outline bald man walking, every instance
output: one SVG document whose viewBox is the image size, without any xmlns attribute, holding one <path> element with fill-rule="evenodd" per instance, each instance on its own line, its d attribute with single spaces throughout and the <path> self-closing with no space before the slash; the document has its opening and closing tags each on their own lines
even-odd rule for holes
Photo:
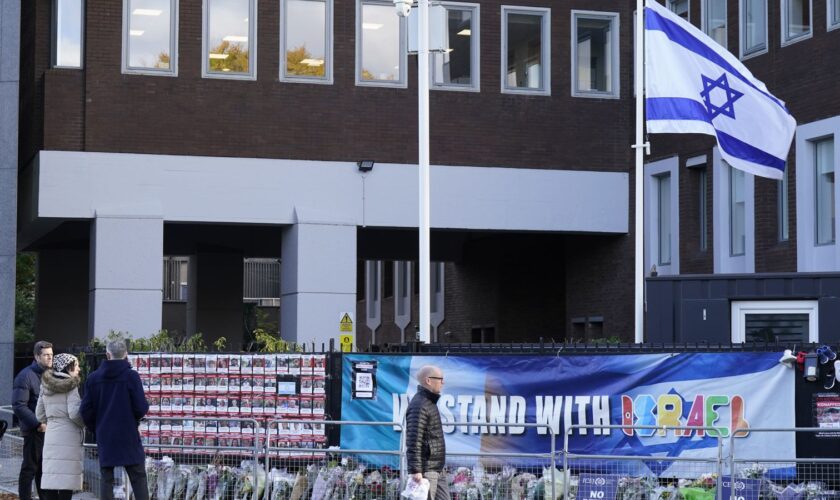
<svg viewBox="0 0 840 500">
<path fill-rule="evenodd" d="M 424 477 L 430 482 L 429 499 L 434 500 L 449 500 L 448 484 L 443 474 L 446 456 L 445 441 L 440 414 L 437 405 L 444 383 L 443 371 L 435 365 L 425 365 L 417 371 L 416 378 L 419 384 L 415 395 L 410 402 L 406 414 L 406 443 L 408 472 L 416 482 Z"/>
</svg>

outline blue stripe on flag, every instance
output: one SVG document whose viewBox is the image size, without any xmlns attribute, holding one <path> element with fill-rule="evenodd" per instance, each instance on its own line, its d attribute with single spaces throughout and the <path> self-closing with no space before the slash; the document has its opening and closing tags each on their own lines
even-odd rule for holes
<svg viewBox="0 0 840 500">
<path fill-rule="evenodd" d="M 646 98 L 646 110 L 647 120 L 688 120 L 701 121 L 713 124 L 704 105 L 700 102 L 685 98 Z M 716 128 L 718 144 L 726 153 L 736 158 L 784 171 L 785 165 L 785 160 L 781 159 L 717 129 Z"/>
<path fill-rule="evenodd" d="M 761 90 L 735 68 L 718 53 L 700 41 L 690 33 L 672 21 L 663 17 L 650 8 L 645 8 L 645 29 L 662 31 L 670 40 L 707 59 L 733 75 L 774 102 L 789 114 L 789 112 L 782 102 L 770 94 Z"/>
</svg>

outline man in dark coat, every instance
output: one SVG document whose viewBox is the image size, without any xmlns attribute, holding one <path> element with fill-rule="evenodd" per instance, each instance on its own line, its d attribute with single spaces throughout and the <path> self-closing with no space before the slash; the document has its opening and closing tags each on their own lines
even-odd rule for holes
<svg viewBox="0 0 840 500">
<path fill-rule="evenodd" d="M 20 430 L 24 438 L 23 455 L 18 485 L 19 489 L 19 499 L 24 500 L 31 499 L 32 483 L 34 479 L 39 498 L 42 498 L 41 485 L 41 476 L 42 454 L 46 429 L 46 423 L 39 422 L 35 414 L 40 388 L 41 375 L 52 366 L 53 354 L 52 344 L 45 341 L 37 341 L 34 346 L 34 360 L 32 364 L 21 370 L 15 378 L 13 384 L 13 410 L 19 421 Z"/>
<path fill-rule="evenodd" d="M 426 365 L 419 369 L 415 377 L 419 383 L 417 392 L 410 402 L 406 414 L 406 444 L 408 472 L 416 482 L 425 477 L 430 482 L 429 498 L 433 500 L 449 500 L 448 482 L 442 473 L 446 457 L 445 442 L 440 415 L 437 405 L 444 382 L 441 369 L 432 365 Z"/>
<path fill-rule="evenodd" d="M 145 456 L 138 427 L 139 422 L 148 411 L 148 407 L 140 377 L 131 367 L 126 358 L 127 352 L 125 343 L 121 340 L 108 343 L 106 352 L 107 358 L 97 370 L 89 375 L 80 409 L 86 427 L 95 433 L 101 471 L 101 488 L 100 499 L 113 500 L 114 474 L 114 466 L 123 466 L 129 477 L 134 495 L 136 500 L 148 500 L 149 496 L 145 468 Z"/>
</svg>

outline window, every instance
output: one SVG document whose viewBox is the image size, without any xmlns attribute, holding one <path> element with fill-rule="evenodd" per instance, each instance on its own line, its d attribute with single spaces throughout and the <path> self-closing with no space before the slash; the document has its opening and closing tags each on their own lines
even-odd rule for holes
<svg viewBox="0 0 840 500">
<path fill-rule="evenodd" d="M 787 241 L 789 238 L 789 213 L 788 190 L 788 169 L 785 169 L 782 179 L 778 183 L 778 237 L 779 241 Z"/>
<path fill-rule="evenodd" d="M 834 29 L 840 27 L 840 0 L 827 0 L 828 4 L 827 9 L 827 16 L 828 28 L 829 30 Z"/>
<path fill-rule="evenodd" d="M 280 48 L 280 79 L 284 81 L 318 83 L 332 83 L 332 42 L 333 4 L 332 0 L 282 0 Z"/>
<path fill-rule="evenodd" d="M 189 257 L 164 256 L 163 261 L 163 301 L 175 301 L 186 302 L 188 299 L 188 275 Z"/>
<path fill-rule="evenodd" d="M 673 12 L 687 21 L 691 20 L 690 19 L 690 0 L 666 0 L 666 7 Z"/>
<path fill-rule="evenodd" d="M 745 255 L 746 231 L 746 204 L 745 173 L 730 166 L 729 171 L 730 180 L 729 185 L 730 189 L 729 193 L 730 221 L 730 255 L 733 256 Z"/>
<path fill-rule="evenodd" d="M 767 51 L 767 24 L 768 20 L 767 15 L 767 0 L 741 0 L 741 28 L 740 32 L 741 40 L 741 57 L 759 54 Z"/>
<path fill-rule="evenodd" d="M 704 0 L 702 18 L 703 31 L 719 44 L 724 47 L 727 47 L 727 4 L 726 0 Z"/>
<path fill-rule="evenodd" d="M 812 15 L 811 0 L 781 0 L 782 26 L 782 46 L 791 43 L 804 39 L 810 38 L 811 34 Z"/>
<path fill-rule="evenodd" d="M 699 236 L 700 248 L 701 251 L 706 251 L 708 248 L 708 235 L 707 212 L 708 188 L 708 176 L 706 168 L 705 167 L 698 169 L 698 182 L 699 186 L 698 201 L 698 208 L 699 218 L 698 222 L 700 232 Z"/>
<path fill-rule="evenodd" d="M 122 69 L 123 73 L 157 74 L 169 76 L 177 76 L 177 34 L 178 4 L 177 0 L 124 0 L 123 25 L 123 54 Z"/>
<path fill-rule="evenodd" d="M 834 147 L 833 138 L 814 141 L 814 160 L 816 180 L 815 188 L 816 216 L 816 245 L 833 244 L 835 241 L 835 188 Z"/>
<path fill-rule="evenodd" d="M 357 26 L 357 61 L 356 80 L 359 85 L 406 87 L 406 28 L 405 19 L 395 15 L 392 3 L 370 0 L 362 0 L 358 5 Z"/>
<path fill-rule="evenodd" d="M 83 13 L 83 0 L 55 0 L 53 15 L 53 32 L 52 63 L 53 67 L 68 68 L 82 68 L 82 49 L 84 36 Z"/>
<path fill-rule="evenodd" d="M 203 76 L 210 77 L 245 79 L 256 79 L 256 73 L 256 0 L 204 0 L 204 30 L 203 37 L 204 45 Z"/>
<path fill-rule="evenodd" d="M 479 90 L 479 25 L 479 4 L 442 3 L 446 13 L 446 26 L 443 33 L 446 52 L 442 53 L 438 52 L 433 53 L 432 71 L 433 87 L 438 88 L 465 90 Z"/>
<path fill-rule="evenodd" d="M 395 261 L 393 277 L 394 280 L 393 287 L 396 293 L 394 295 L 394 322 L 400 328 L 401 334 L 401 342 L 405 342 L 405 329 L 409 324 L 411 320 L 411 273 L 412 267 L 410 261 Z"/>
<path fill-rule="evenodd" d="M 656 177 L 657 191 L 657 214 L 658 236 L 658 266 L 670 265 L 671 261 L 671 233 L 670 229 L 671 207 L 671 179 L 670 174 L 663 174 Z"/>
<path fill-rule="evenodd" d="M 605 13 L 581 11 L 572 11 L 572 80 L 573 95 L 592 97 L 618 97 L 619 82 L 618 33 L 619 18 L 617 13 Z"/>
<path fill-rule="evenodd" d="M 550 95 L 550 70 L 549 66 L 550 56 L 550 9 L 502 6 L 502 92 L 544 95 Z"/>
<path fill-rule="evenodd" d="M 375 343 L 375 332 L 381 323 L 381 305 L 382 295 L 381 293 L 382 261 L 366 261 L 365 266 L 366 267 L 365 274 L 366 278 L 365 289 L 366 313 L 366 325 L 373 331 L 372 343 Z"/>
<path fill-rule="evenodd" d="M 818 301 L 733 301 L 731 307 L 731 334 L 733 343 L 756 342 L 763 342 L 793 344 L 801 344 L 818 342 Z"/>
<path fill-rule="evenodd" d="M 430 319 L 435 341 L 439 341 L 440 338 L 439 329 L 445 318 L 444 285 L 444 262 L 431 262 L 431 275 L 430 286 L 431 290 L 430 309 Z"/>
</svg>

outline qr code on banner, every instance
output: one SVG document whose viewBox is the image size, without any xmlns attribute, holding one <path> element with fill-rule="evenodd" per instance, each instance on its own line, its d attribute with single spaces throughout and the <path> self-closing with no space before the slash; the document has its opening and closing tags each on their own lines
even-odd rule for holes
<svg viewBox="0 0 840 500">
<path fill-rule="evenodd" d="M 356 391 L 373 391 L 373 374 L 369 373 L 356 373 Z"/>
</svg>

